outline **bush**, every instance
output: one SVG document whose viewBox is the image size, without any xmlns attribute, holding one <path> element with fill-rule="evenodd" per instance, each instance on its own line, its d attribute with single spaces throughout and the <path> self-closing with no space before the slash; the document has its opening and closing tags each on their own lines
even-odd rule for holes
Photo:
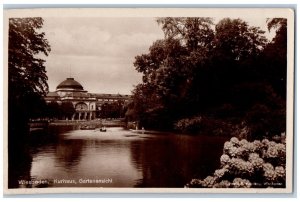
<svg viewBox="0 0 300 202">
<path fill-rule="evenodd" d="M 176 124 L 175 122 L 175 129 L 179 130 L 183 132 L 197 132 L 201 129 L 202 121 L 203 123 L 203 118 L 201 117 L 195 117 L 191 118 L 188 118 L 179 120 Z"/>
<path fill-rule="evenodd" d="M 202 180 L 196 179 L 191 180 L 187 187 L 214 188 L 255 188 L 278 187 L 282 188 L 285 187 L 286 165 L 286 146 L 284 141 L 278 143 L 265 139 L 261 141 L 257 140 L 249 142 L 245 139 L 240 140 L 233 136 L 230 141 L 225 142 L 223 150 L 223 154 L 220 159 L 221 168 L 215 171 L 213 176 L 209 176 Z"/>
<path fill-rule="evenodd" d="M 245 120 L 249 129 L 250 135 L 251 133 L 251 138 L 256 139 L 270 138 L 281 133 L 286 130 L 286 118 L 285 107 L 284 107 L 277 109 L 273 109 L 269 106 L 261 104 L 256 104 L 246 113 Z"/>
<path fill-rule="evenodd" d="M 185 133 L 199 133 L 209 135 L 225 135 L 229 136 L 237 131 L 241 132 L 242 134 L 242 129 L 237 124 L 233 124 L 233 123 L 227 120 L 224 120 L 213 117 L 203 116 L 194 116 L 196 117 L 182 119 L 178 121 L 174 124 L 175 129 Z"/>
</svg>

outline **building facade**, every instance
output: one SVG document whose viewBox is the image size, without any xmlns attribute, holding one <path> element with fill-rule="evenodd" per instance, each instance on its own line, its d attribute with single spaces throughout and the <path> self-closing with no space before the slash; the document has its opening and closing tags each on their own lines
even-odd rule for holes
<svg viewBox="0 0 300 202">
<path fill-rule="evenodd" d="M 50 92 L 46 95 L 45 99 L 47 103 L 54 102 L 58 103 L 60 105 L 65 102 L 72 103 L 74 108 L 76 112 L 70 118 L 73 120 L 92 120 L 101 116 L 103 110 L 105 105 L 116 103 L 124 107 L 130 100 L 130 95 L 112 94 L 108 94 L 90 93 L 84 89 L 82 85 L 77 81 L 73 78 L 68 78 L 61 82 L 57 87 L 55 92 Z"/>
</svg>

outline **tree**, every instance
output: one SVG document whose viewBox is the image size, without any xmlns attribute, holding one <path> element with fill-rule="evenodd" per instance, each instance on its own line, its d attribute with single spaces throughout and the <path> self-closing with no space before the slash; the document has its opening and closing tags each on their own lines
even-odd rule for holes
<svg viewBox="0 0 300 202">
<path fill-rule="evenodd" d="M 61 115 L 61 108 L 59 104 L 55 101 L 51 101 L 50 103 L 47 103 L 47 117 L 52 119 L 57 118 L 59 118 Z"/>
<path fill-rule="evenodd" d="M 50 46 L 45 38 L 45 33 L 37 31 L 42 28 L 43 22 L 42 18 L 36 17 L 38 18 L 10 18 L 9 21 L 8 66 L 8 85 L 9 89 L 8 97 L 9 135 L 11 136 L 17 134 L 19 130 L 25 132 L 28 119 L 33 116 L 32 110 L 37 110 L 35 105 L 48 90 L 47 77 L 44 62 L 46 61 L 40 58 L 41 53 L 47 56 L 50 51 Z"/>
<path fill-rule="evenodd" d="M 267 40 L 265 36 L 263 36 L 264 32 L 257 27 L 251 27 L 244 21 L 240 19 L 236 19 L 224 18 L 216 25 L 215 43 L 215 49 L 219 52 L 232 59 L 236 60 L 240 60 L 259 55 L 259 54 L 264 47 Z"/>
<path fill-rule="evenodd" d="M 268 26 L 269 32 L 272 28 L 276 30 L 276 35 L 272 40 L 266 47 L 263 53 L 261 60 L 262 64 L 261 65 L 265 74 L 268 75 L 268 81 L 271 82 L 275 89 L 279 94 L 282 98 L 286 99 L 286 90 L 287 84 L 286 86 L 287 78 L 286 79 L 287 71 L 287 19 L 283 18 L 273 18 L 268 20 Z"/>
<path fill-rule="evenodd" d="M 72 117 L 72 116 L 76 111 L 73 104 L 71 103 L 73 102 L 62 102 L 61 106 L 59 107 L 61 111 L 61 115 L 65 118 L 71 119 Z"/>
<path fill-rule="evenodd" d="M 181 44 L 187 47 L 189 51 L 193 51 L 199 49 L 205 49 L 209 50 L 212 46 L 212 40 L 214 37 L 214 33 L 211 27 L 213 25 L 212 18 L 196 18 L 190 17 L 186 18 L 180 17 L 182 18 L 174 18 L 169 17 L 165 18 L 158 18 L 157 21 L 159 25 L 161 25 L 165 35 L 165 38 L 169 38 L 176 39 L 180 40 Z"/>
<path fill-rule="evenodd" d="M 264 91 L 264 95 L 255 97 L 261 102 L 257 102 L 246 114 L 246 121 L 253 127 L 250 127 L 253 131 L 254 136 L 265 134 L 273 135 L 274 134 L 278 134 L 286 131 L 286 101 L 287 79 L 287 19 L 283 18 L 274 18 L 270 19 L 267 19 L 267 24 L 269 31 L 274 28 L 276 31 L 275 37 L 266 46 L 259 58 L 256 70 L 259 74 L 260 80 L 266 84 L 253 89 L 261 89 L 259 91 Z"/>
<path fill-rule="evenodd" d="M 149 49 L 149 54 L 145 54 L 136 57 L 135 66 L 138 71 L 143 73 L 143 85 L 137 86 L 135 93 L 143 96 L 135 96 L 137 103 L 145 103 L 141 106 L 146 106 L 147 110 L 142 110 L 145 114 L 140 111 L 139 116 L 145 118 L 144 122 L 156 122 L 151 125 L 161 125 L 163 128 L 172 126 L 173 119 L 178 119 L 184 114 L 188 114 L 190 110 L 187 103 L 190 87 L 192 83 L 194 73 L 196 68 L 205 62 L 212 47 L 212 40 L 214 36 L 212 28 L 212 22 L 210 18 L 158 18 L 157 21 L 162 27 L 165 34 L 165 39 L 156 41 Z"/>
<path fill-rule="evenodd" d="M 50 51 L 50 47 L 43 32 L 37 32 L 43 25 L 43 18 L 9 18 L 9 24 L 8 53 L 8 163 L 9 187 L 15 187 L 17 183 L 13 180 L 26 176 L 23 172 L 23 165 L 30 165 L 32 158 L 26 147 L 27 139 L 25 135 L 28 133 L 28 125 L 27 125 L 29 118 L 36 118 L 45 106 L 45 103 L 42 97 L 48 91 L 47 78 L 44 64 L 44 60 L 40 58 L 41 54 L 45 54 L 47 56 Z M 27 166 L 25 170 L 31 170 Z"/>
</svg>

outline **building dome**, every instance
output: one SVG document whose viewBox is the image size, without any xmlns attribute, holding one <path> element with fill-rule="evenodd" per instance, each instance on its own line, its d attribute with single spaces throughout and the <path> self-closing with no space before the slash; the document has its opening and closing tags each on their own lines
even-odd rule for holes
<svg viewBox="0 0 300 202">
<path fill-rule="evenodd" d="M 83 90 L 83 86 L 73 78 L 68 78 L 62 82 L 57 86 L 57 90 L 63 90 L 61 89 L 71 90 L 69 89 L 74 90 Z"/>
</svg>

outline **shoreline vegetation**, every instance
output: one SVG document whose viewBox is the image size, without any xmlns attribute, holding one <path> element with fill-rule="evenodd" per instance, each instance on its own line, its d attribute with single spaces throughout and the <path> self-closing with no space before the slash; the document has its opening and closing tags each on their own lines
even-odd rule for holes
<svg viewBox="0 0 300 202">
<path fill-rule="evenodd" d="M 122 119 L 97 119 L 93 120 L 41 120 L 36 121 L 32 120 L 32 121 L 28 123 L 30 130 L 30 132 L 33 132 L 47 129 L 50 126 L 69 126 L 88 127 L 98 128 L 107 127 L 126 127 L 126 122 Z"/>
<path fill-rule="evenodd" d="M 82 121 L 77 121 L 67 120 L 63 121 L 59 120 L 55 121 L 49 123 L 49 125 L 53 126 L 68 125 L 84 125 L 100 127 L 104 126 L 107 127 L 120 127 L 125 126 L 126 123 L 122 120 L 118 119 L 110 119 L 112 120 L 106 119 L 102 119 L 100 120 Z"/>
</svg>

